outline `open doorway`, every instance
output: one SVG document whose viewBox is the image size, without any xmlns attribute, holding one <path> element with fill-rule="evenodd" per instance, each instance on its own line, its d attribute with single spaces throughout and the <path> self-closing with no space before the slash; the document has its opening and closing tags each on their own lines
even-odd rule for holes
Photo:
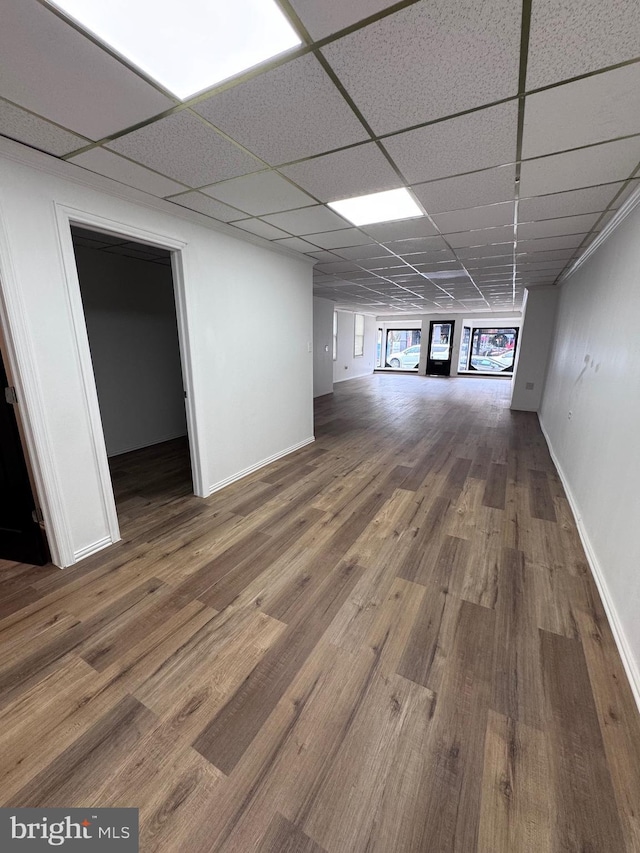
<svg viewBox="0 0 640 853">
<path fill-rule="evenodd" d="M 106 450 L 121 534 L 126 536 L 149 510 L 193 492 L 183 376 L 170 252 L 164 248 L 73 225 L 71 229 L 76 266 Z"/>
</svg>

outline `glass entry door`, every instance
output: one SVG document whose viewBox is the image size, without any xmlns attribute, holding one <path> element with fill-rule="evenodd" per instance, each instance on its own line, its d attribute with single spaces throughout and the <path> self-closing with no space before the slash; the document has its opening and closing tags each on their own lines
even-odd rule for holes
<svg viewBox="0 0 640 853">
<path fill-rule="evenodd" d="M 445 322 L 430 321 L 429 346 L 427 360 L 427 375 L 450 376 L 452 348 L 454 328 L 454 322 Z"/>
</svg>

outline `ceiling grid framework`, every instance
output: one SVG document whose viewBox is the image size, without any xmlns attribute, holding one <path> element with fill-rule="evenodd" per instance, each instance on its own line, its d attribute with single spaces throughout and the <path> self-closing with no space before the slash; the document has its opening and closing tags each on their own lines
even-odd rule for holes
<svg viewBox="0 0 640 853">
<path fill-rule="evenodd" d="M 238 230 L 314 259 L 314 293 L 347 308 L 373 313 L 519 311 L 525 287 L 553 284 L 586 249 L 640 182 L 640 18 L 632 0 L 525 0 L 521 5 L 499 0 L 489 6 L 469 0 L 354 0 L 348 4 L 335 0 L 278 0 L 302 41 L 302 45 L 182 103 L 49 7 L 45 0 L 7 0 L 0 39 L 0 134 Z M 328 202 L 406 186 L 425 214 L 411 219 L 357 228 L 326 206 Z"/>
</svg>

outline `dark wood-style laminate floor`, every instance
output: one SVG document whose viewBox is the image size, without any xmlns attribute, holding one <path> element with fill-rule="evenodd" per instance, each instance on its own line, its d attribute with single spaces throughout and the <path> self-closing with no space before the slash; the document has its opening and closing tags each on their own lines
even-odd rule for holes
<svg viewBox="0 0 640 853">
<path fill-rule="evenodd" d="M 113 460 L 123 542 L 66 571 L 1 563 L 0 682 L 0 788 L 2 804 L 17 806 L 139 806 L 142 851 L 269 853 L 566 853 L 629 853 L 640 850 L 640 720 L 566 500 L 534 414 L 510 413 L 508 381 L 377 375 L 343 384 L 317 404 L 317 442 L 204 500 L 192 497 L 184 443 L 175 442 Z"/>
</svg>

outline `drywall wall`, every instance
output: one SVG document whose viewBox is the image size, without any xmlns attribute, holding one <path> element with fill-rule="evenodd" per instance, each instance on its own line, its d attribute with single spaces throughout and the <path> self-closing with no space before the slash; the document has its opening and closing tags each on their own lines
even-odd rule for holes
<svg viewBox="0 0 640 853">
<path fill-rule="evenodd" d="M 540 416 L 553 455 L 567 489 L 620 646 L 636 690 L 636 698 L 640 700 L 640 540 L 638 484 L 640 480 L 640 453 L 637 446 L 640 421 L 640 336 L 637 331 L 640 314 L 640 207 L 635 207 L 606 240 L 561 287 L 554 346 L 549 366 Z"/>
<path fill-rule="evenodd" d="M 111 456 L 185 435 L 187 431 L 177 325 L 171 268 L 156 263 L 108 253 L 78 245 L 75 250 L 78 273 L 107 452 Z"/>
<path fill-rule="evenodd" d="M 338 310 L 338 337 L 337 358 L 333 365 L 333 383 L 372 374 L 375 366 L 376 338 L 376 324 L 374 316 L 365 314 L 364 355 L 358 357 L 354 356 L 354 334 L 355 312 Z"/>
<path fill-rule="evenodd" d="M 91 430 L 91 388 L 87 393 L 83 371 L 86 341 L 76 336 L 74 296 L 79 287 L 65 265 L 69 252 L 73 258 L 68 216 L 92 228 L 97 220 L 139 240 L 182 246 L 180 267 L 184 272 L 182 345 L 190 368 L 190 436 L 195 443 L 194 476 L 204 494 L 313 439 L 312 382 L 312 267 L 308 259 L 232 236 L 232 229 L 172 205 L 4 139 L 0 141 L 0 277 L 6 322 L 13 345 L 12 365 L 32 438 L 31 451 L 41 472 L 39 489 L 56 563 L 65 565 L 109 543 L 113 537 L 109 494 L 103 491 L 102 465 L 104 446 Z"/>
<path fill-rule="evenodd" d="M 315 297 L 313 301 L 313 390 L 314 398 L 332 393 L 333 389 L 333 321 L 334 303 L 327 300 Z"/>
<path fill-rule="evenodd" d="M 542 397 L 546 372 L 553 339 L 559 288 L 551 286 L 540 286 L 526 289 L 523 310 L 523 321 L 518 342 L 512 389 L 511 408 L 515 410 L 528 411 L 538 411 Z"/>
</svg>

